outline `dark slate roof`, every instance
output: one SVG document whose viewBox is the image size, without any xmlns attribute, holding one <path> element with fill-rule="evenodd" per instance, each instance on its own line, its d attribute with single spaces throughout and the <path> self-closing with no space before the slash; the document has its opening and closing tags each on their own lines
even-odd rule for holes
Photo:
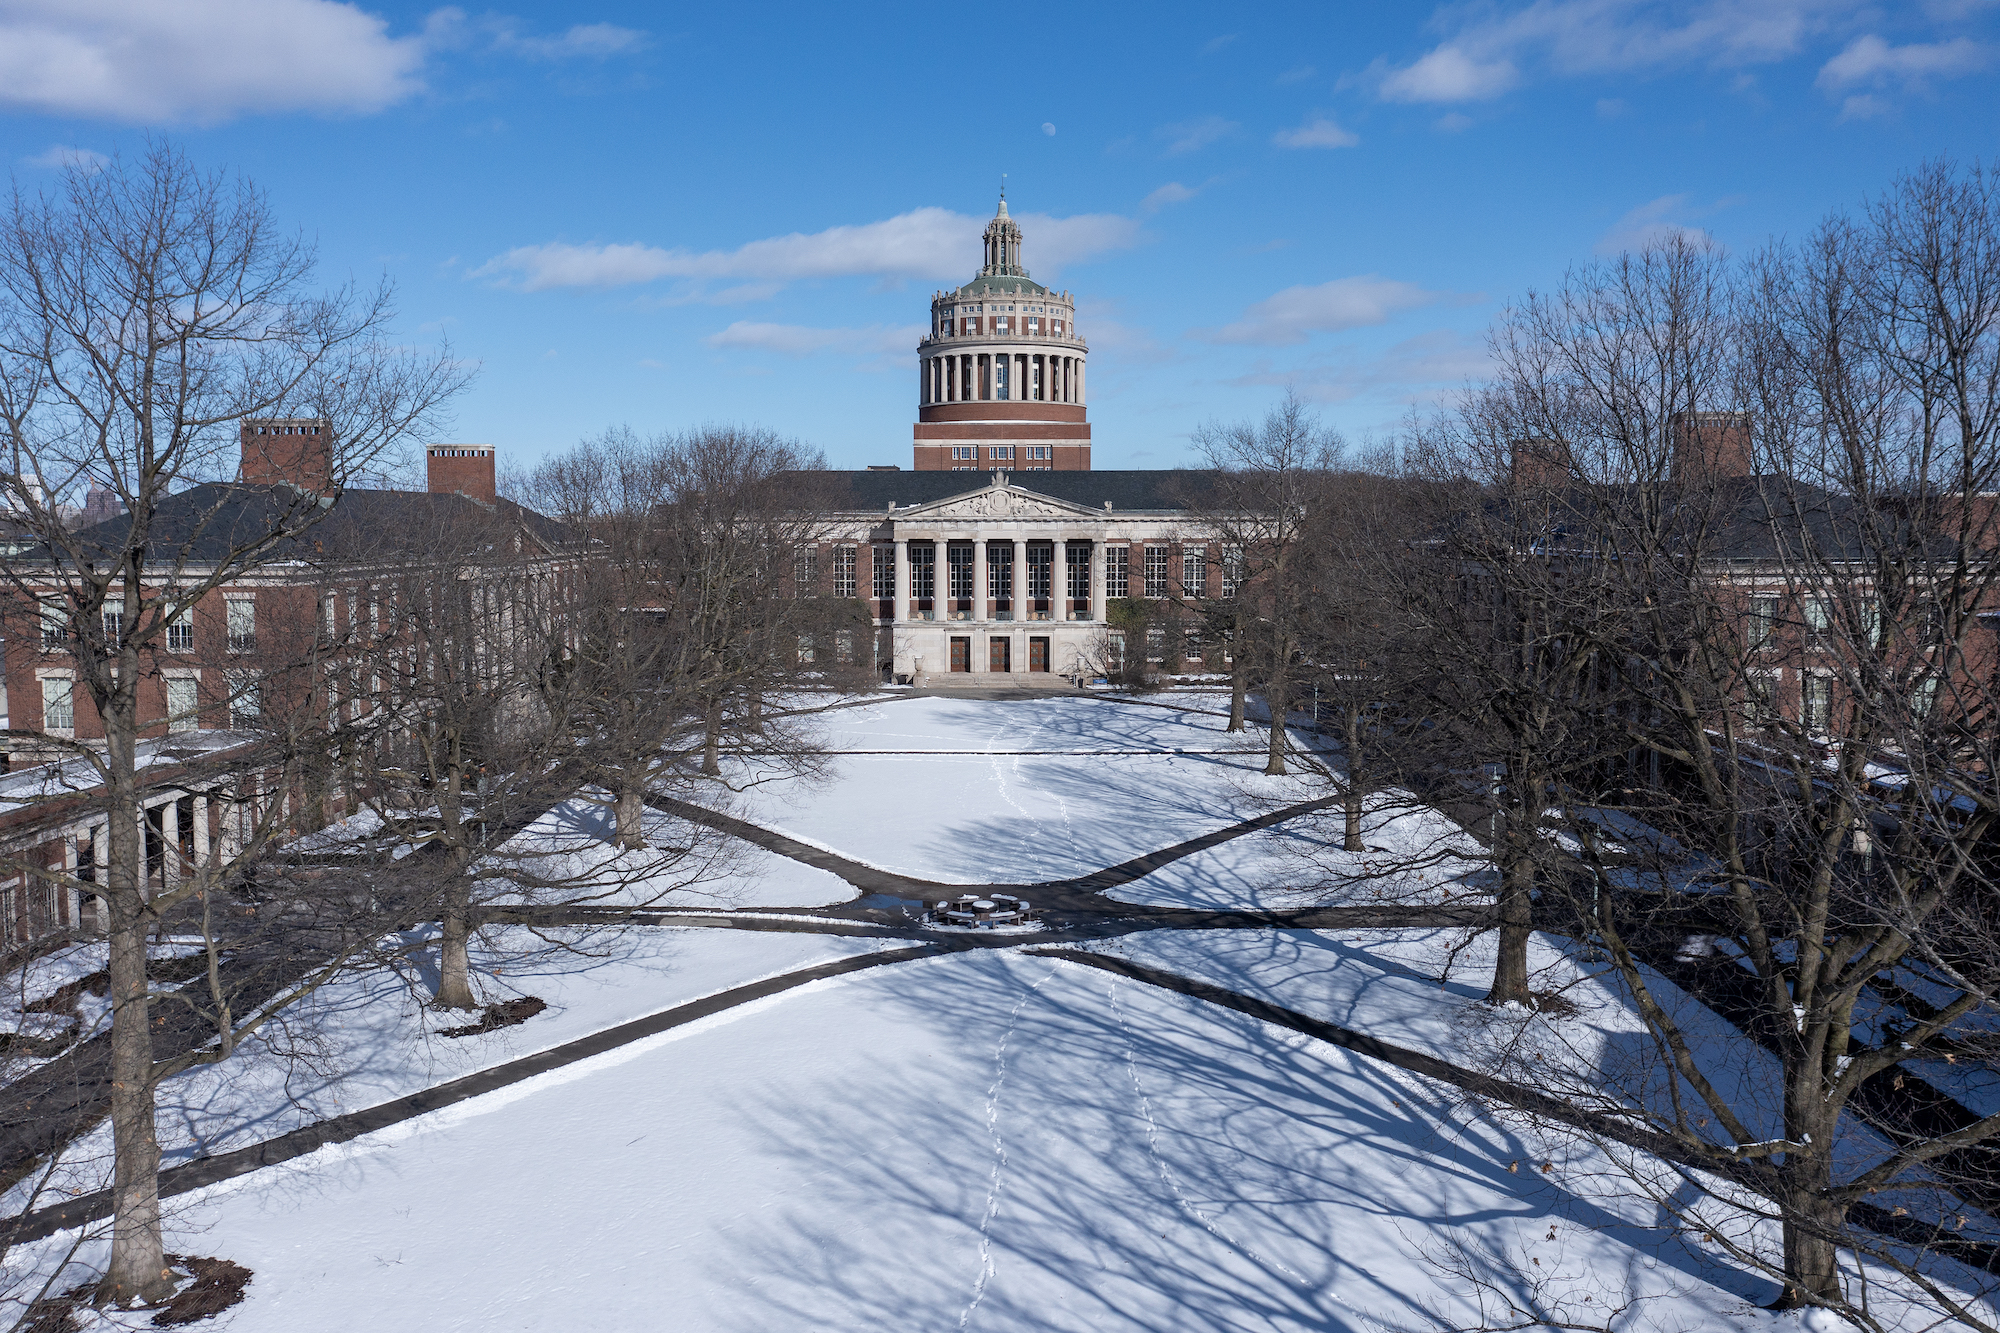
<svg viewBox="0 0 2000 1333">
<path fill-rule="evenodd" d="M 167 496 L 152 517 L 149 562 L 210 564 L 281 526 L 298 526 L 310 506 L 322 506 L 329 512 L 299 534 L 282 540 L 271 552 L 272 559 L 413 559 L 434 551 L 456 529 L 497 522 L 517 526 L 552 549 L 567 543 L 566 526 L 502 498 L 491 508 L 462 495 L 348 488 L 330 502 L 281 484 L 206 483 Z M 79 543 L 97 542 L 109 552 L 121 549 L 132 524 L 131 514 L 121 514 L 77 533 Z"/>
<path fill-rule="evenodd" d="M 986 275 L 982 274 L 957 289 L 958 296 L 1010 296 L 1018 293 L 1023 299 L 1047 295 L 1050 289 L 1023 276 L 1013 275 Z"/>
<path fill-rule="evenodd" d="M 1168 511 L 1185 509 L 1212 486 L 1211 473 L 1187 469 L 1011 472 L 1005 474 L 1014 488 L 1099 510 L 1109 500 L 1115 511 Z M 823 475 L 834 491 L 832 502 L 839 507 L 862 511 L 885 511 L 892 500 L 898 507 L 927 503 L 983 489 L 992 484 L 992 471 L 869 471 L 832 471 Z"/>
</svg>

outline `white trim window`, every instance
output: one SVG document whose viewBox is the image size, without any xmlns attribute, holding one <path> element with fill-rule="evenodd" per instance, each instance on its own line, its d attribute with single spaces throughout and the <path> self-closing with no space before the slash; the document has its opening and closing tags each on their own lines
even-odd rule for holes
<svg viewBox="0 0 2000 1333">
<path fill-rule="evenodd" d="M 1104 554 L 1106 565 L 1105 570 L 1106 598 L 1126 598 L 1129 594 L 1129 547 L 1123 544 L 1106 545 Z"/>
<path fill-rule="evenodd" d="M 122 608 L 107 608 L 101 610 L 101 617 L 104 645 L 107 652 L 116 652 L 122 643 L 124 628 L 124 613 Z"/>
<path fill-rule="evenodd" d="M 199 729 L 199 682 L 194 676 L 168 676 L 165 681 L 166 720 L 168 733 L 192 732 Z"/>
<path fill-rule="evenodd" d="M 1204 598 L 1207 594 L 1207 551 L 1205 547 L 1191 547 L 1183 549 L 1182 562 L 1182 580 L 1184 595 L 1195 598 Z"/>
<path fill-rule="evenodd" d="M 1754 651 L 1769 647 L 1777 627 L 1780 611 L 1780 598 L 1774 594 L 1754 594 L 1749 599 L 1749 624 L 1748 647 Z"/>
<path fill-rule="evenodd" d="M 225 600 L 228 647 L 231 652 L 253 652 L 256 646 L 256 611 L 254 599 L 247 597 L 238 598 L 232 597 Z"/>
<path fill-rule="evenodd" d="M 1236 597 L 1242 578 L 1242 556 L 1239 548 L 1223 547 L 1221 554 L 1220 596 L 1226 599 Z"/>
<path fill-rule="evenodd" d="M 194 645 L 193 618 L 191 608 L 186 608 L 169 620 L 166 626 L 166 647 L 168 652 L 181 653 L 192 652 Z"/>
<path fill-rule="evenodd" d="M 802 599 L 817 596 L 818 566 L 816 546 L 808 543 L 795 547 L 793 558 L 793 571 L 795 594 Z"/>
<path fill-rule="evenodd" d="M 45 675 L 40 678 L 44 732 L 50 734 L 73 734 L 75 728 L 74 681 L 67 673 Z"/>
<path fill-rule="evenodd" d="M 249 729 L 260 725 L 262 717 L 262 680 L 255 675 L 248 673 L 232 673 L 227 681 L 229 692 L 229 724 L 232 729 Z"/>
<path fill-rule="evenodd" d="M 897 581 L 894 558 L 894 545 L 887 543 L 872 543 L 871 548 L 871 580 L 873 597 L 880 601 L 895 598 Z"/>
<path fill-rule="evenodd" d="M 43 651 L 59 650 L 64 647 L 67 637 L 68 620 L 65 599 L 60 595 L 45 595 L 40 598 L 40 644 Z"/>
<path fill-rule="evenodd" d="M 857 596 L 857 553 L 854 544 L 838 545 L 834 550 L 833 571 L 834 596 L 838 598 L 853 598 Z"/>
<path fill-rule="evenodd" d="M 1833 678 L 1827 675 L 1807 674 L 1802 677 L 1802 722 L 1808 734 L 1820 736 L 1829 735 L 1832 725 L 1833 701 Z"/>
<path fill-rule="evenodd" d="M 1168 594 L 1168 566 L 1169 548 L 1164 545 L 1147 545 L 1144 549 L 1144 596 L 1148 598 L 1165 598 Z"/>
</svg>

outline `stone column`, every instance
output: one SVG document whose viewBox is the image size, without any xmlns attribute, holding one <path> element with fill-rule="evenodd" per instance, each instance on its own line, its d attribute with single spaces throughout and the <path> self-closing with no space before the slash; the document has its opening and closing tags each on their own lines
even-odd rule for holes
<svg viewBox="0 0 2000 1333">
<path fill-rule="evenodd" d="M 974 580 L 973 621 L 977 623 L 990 620 L 988 556 L 987 558 L 987 537 L 983 527 L 976 527 L 974 537 Z"/>
<path fill-rule="evenodd" d="M 1025 540 L 1017 534 L 1011 542 L 1013 563 L 1013 609 L 1014 619 L 1017 624 L 1026 622 L 1029 614 L 1028 571 L 1025 559 Z"/>
<path fill-rule="evenodd" d="M 1105 586 L 1106 552 L 1109 535 L 1108 531 L 1094 541 L 1091 554 L 1091 566 L 1090 585 L 1093 618 L 1102 624 L 1107 620 L 1108 610 Z"/>
<path fill-rule="evenodd" d="M 205 868 L 209 859 L 210 849 L 209 825 L 210 819 L 210 803 L 206 796 L 196 795 L 193 800 L 193 815 L 194 819 L 193 846 L 196 862 Z"/>
<path fill-rule="evenodd" d="M 909 613 L 913 611 L 913 584 L 909 562 L 907 537 L 897 533 L 894 537 L 895 582 L 894 595 L 892 599 L 892 622 L 899 624 L 913 618 Z"/>
</svg>

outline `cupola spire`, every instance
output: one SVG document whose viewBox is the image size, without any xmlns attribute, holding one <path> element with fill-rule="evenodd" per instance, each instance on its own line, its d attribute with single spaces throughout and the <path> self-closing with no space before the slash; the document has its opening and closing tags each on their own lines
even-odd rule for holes
<svg viewBox="0 0 2000 1333">
<path fill-rule="evenodd" d="M 1000 198 L 996 213 L 983 234 L 985 259 L 980 276 L 1009 276 L 1025 278 L 1029 276 L 1021 261 L 1021 230 L 1009 216 L 1005 194 L 1005 178 L 1003 174 Z"/>
</svg>

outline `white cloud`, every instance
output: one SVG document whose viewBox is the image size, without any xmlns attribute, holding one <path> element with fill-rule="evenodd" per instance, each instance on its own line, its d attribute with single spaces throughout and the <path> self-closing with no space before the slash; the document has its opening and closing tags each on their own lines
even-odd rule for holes
<svg viewBox="0 0 2000 1333">
<path fill-rule="evenodd" d="M 1200 188 L 1191 188 L 1179 182 L 1168 182 L 1147 195 L 1141 204 L 1142 210 L 1151 213 L 1168 204 L 1185 202 L 1196 197 Z"/>
<path fill-rule="evenodd" d="M 1429 305 L 1443 299 L 1442 294 L 1426 291 L 1408 283 L 1372 275 L 1338 279 L 1320 285 L 1291 287 L 1247 308 L 1240 319 L 1219 329 L 1197 331 L 1195 335 L 1211 342 L 1264 345 L 1285 345 L 1305 342 L 1310 334 L 1384 324 L 1397 313 Z"/>
<path fill-rule="evenodd" d="M 1286 85 L 1308 80 L 1316 76 L 1317 72 L 1316 67 L 1309 65 L 1301 65 L 1288 70 L 1278 76 L 1276 82 L 1281 85 Z"/>
<path fill-rule="evenodd" d="M 1057 132 L 1056 126 L 1052 123 L 1044 122 L 1041 127 L 1043 133 L 1047 136 L 1054 137 Z"/>
<path fill-rule="evenodd" d="M 789 281 L 852 276 L 930 280 L 965 279 L 973 272 L 985 220 L 930 206 L 876 222 L 754 241 L 732 250 L 695 251 L 633 243 L 583 245 L 561 242 L 514 248 L 471 272 L 528 291 L 575 287 L 607 288 L 642 284 L 670 278 L 697 281 L 747 280 L 746 286 L 732 289 L 736 299 L 762 299 Z M 1019 214 L 1030 269 L 1053 272 L 1066 264 L 1136 243 L 1138 223 L 1117 215 L 1081 215 L 1065 218 Z"/>
<path fill-rule="evenodd" d="M 554 37 L 524 33 L 519 18 L 489 13 L 474 19 L 455 6 L 434 11 L 425 24 L 425 40 L 433 49 L 479 49 L 536 60 L 597 59 L 638 53 L 652 44 L 646 32 L 607 23 L 579 24 Z"/>
<path fill-rule="evenodd" d="M 1215 36 L 1203 45 L 1202 55 L 1215 54 L 1238 40 L 1239 34 L 1231 34 Z"/>
<path fill-rule="evenodd" d="M 1472 127 L 1477 123 L 1472 117 L 1458 112 L 1451 112 L 1437 118 L 1433 123 L 1434 128 L 1443 133 L 1460 133 Z"/>
<path fill-rule="evenodd" d="M 1867 0 L 1699 0 L 1687 5 L 1663 6 L 1643 0 L 1534 0 L 1507 12 L 1484 6 L 1446 8 L 1435 23 L 1444 39 L 1415 61 L 1398 67 L 1378 59 L 1363 76 L 1385 101 L 1444 103 L 1489 100 L 1527 80 L 1529 69 L 1539 67 L 1559 76 L 1616 74 L 1695 66 L 1732 70 L 1788 59 L 1801 51 L 1809 40 L 1852 21 L 1854 14 L 1867 12 Z"/>
<path fill-rule="evenodd" d="M 1338 148 L 1355 146 L 1360 142 L 1359 137 L 1326 117 L 1317 117 L 1296 128 L 1278 132 L 1272 140 L 1277 146 L 1296 149 L 1313 148 Z"/>
<path fill-rule="evenodd" d="M 1857 119 L 1889 109 L 1885 99 L 1855 90 L 1927 92 L 1932 82 L 1984 71 L 1992 63 L 1993 49 L 1963 37 L 1944 42 L 1895 46 L 1872 34 L 1858 37 L 1820 69 L 1815 85 L 1830 96 L 1856 92 L 1845 99 L 1842 119 Z"/>
<path fill-rule="evenodd" d="M 874 325 L 863 328 L 825 328 L 746 321 L 738 321 L 704 339 L 710 347 L 769 351 L 799 357 L 828 352 L 862 355 L 913 351 L 924 335 L 923 325 L 895 326 Z"/>
<path fill-rule="evenodd" d="M 350 4 L 311 0 L 6 0 L 0 4 L 0 104 L 46 114 L 144 122 L 218 122 L 246 112 L 368 113 L 380 110 L 420 90 L 424 47 L 420 38 L 389 36 L 385 21 Z"/>
<path fill-rule="evenodd" d="M 110 157 L 90 149 L 66 145 L 55 145 L 41 153 L 22 159 L 24 165 L 41 168 L 57 169 L 73 165 L 93 174 L 110 163 Z"/>
<path fill-rule="evenodd" d="M 1235 133 L 1240 127 L 1239 123 L 1217 116 L 1209 116 L 1165 126 L 1155 132 L 1156 136 L 1167 141 L 1166 153 L 1171 156 L 1195 152 Z"/>
<path fill-rule="evenodd" d="M 1499 96 L 1519 83 L 1519 74 L 1513 63 L 1507 59 L 1481 60 L 1454 46 L 1440 46 L 1406 67 L 1387 72 L 1381 79 L 1379 92 L 1384 101 L 1442 103 L 1488 100 Z"/>
<path fill-rule="evenodd" d="M 1696 244 L 1706 244 L 1711 238 L 1705 229 L 1673 220 L 1673 215 L 1689 213 L 1689 196 L 1683 193 L 1659 197 L 1628 212 L 1603 235 L 1595 245 L 1595 252 L 1605 255 L 1641 250 L 1650 245 L 1662 244 L 1678 237 Z"/>
<path fill-rule="evenodd" d="M 1451 387 L 1492 374 L 1493 364 L 1482 339 L 1439 328 L 1410 338 L 1374 355 L 1356 356 L 1351 350 L 1288 369 L 1262 362 L 1229 383 L 1242 387 L 1280 387 L 1290 389 L 1307 401 L 1327 403 L 1361 402 L 1391 402 L 1407 405 L 1431 403 Z"/>
</svg>

